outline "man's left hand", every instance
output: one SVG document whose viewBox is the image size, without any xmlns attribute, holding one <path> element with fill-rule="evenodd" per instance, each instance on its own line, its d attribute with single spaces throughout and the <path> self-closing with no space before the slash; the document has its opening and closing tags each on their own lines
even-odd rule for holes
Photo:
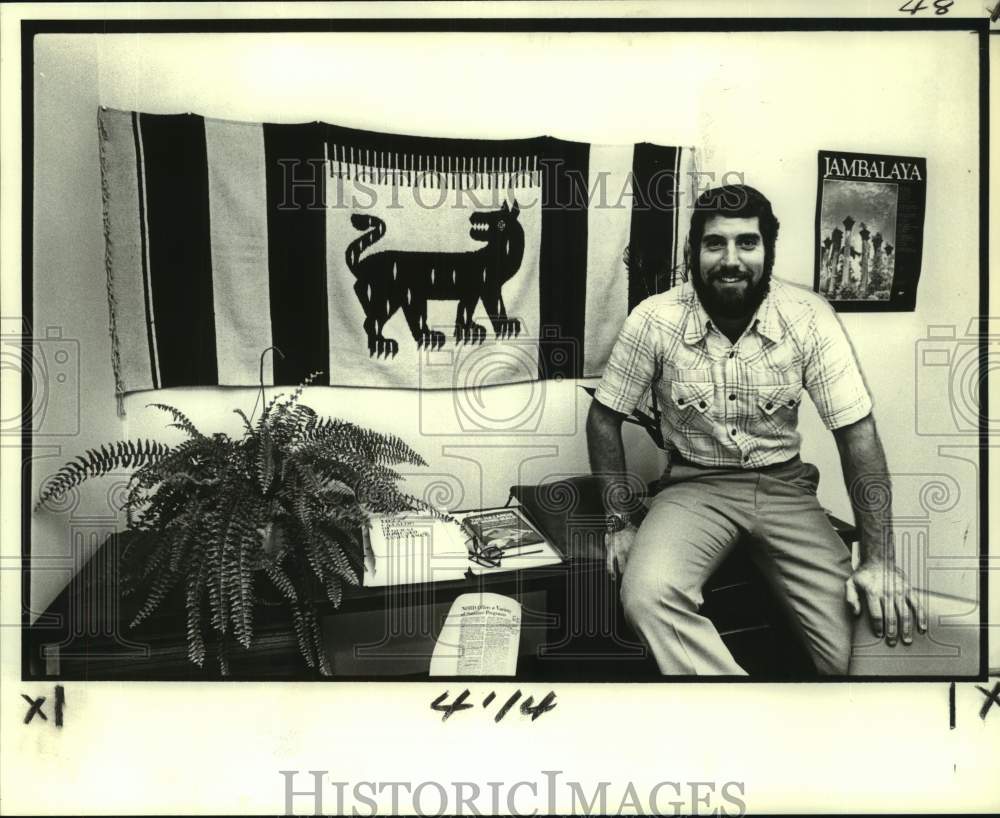
<svg viewBox="0 0 1000 818">
<path fill-rule="evenodd" d="M 915 590 L 909 584 L 903 570 L 894 565 L 871 559 L 861 563 L 846 583 L 846 599 L 856 617 L 862 613 L 861 596 L 865 599 L 874 632 L 880 638 L 884 637 L 890 646 L 894 646 L 900 633 L 904 644 L 913 643 L 913 618 L 911 610 L 915 616 L 918 631 L 924 634 L 927 630 L 927 616 Z"/>
</svg>

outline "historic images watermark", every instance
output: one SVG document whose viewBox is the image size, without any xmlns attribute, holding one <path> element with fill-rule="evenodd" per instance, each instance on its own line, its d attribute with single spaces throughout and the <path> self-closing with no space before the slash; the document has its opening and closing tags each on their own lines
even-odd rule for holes
<svg viewBox="0 0 1000 818">
<path fill-rule="evenodd" d="M 747 811 L 745 782 L 740 781 L 689 781 L 663 780 L 651 783 L 599 781 L 586 783 L 565 777 L 562 770 L 541 770 L 538 778 L 507 781 L 339 781 L 327 770 L 281 770 L 284 815 L 333 815 L 373 816 L 379 814 L 416 814 L 420 816 L 509 814 L 515 816 L 567 814 L 600 815 L 629 813 L 653 815 L 702 815 L 743 816 Z"/>
<path fill-rule="evenodd" d="M 433 167 L 405 170 L 360 164 L 348 166 L 333 160 L 286 158 L 276 160 L 282 171 L 283 197 L 277 206 L 279 210 L 346 209 L 361 211 L 380 209 L 399 210 L 411 204 L 422 210 L 455 209 L 496 209 L 503 202 L 517 200 L 521 211 L 539 207 L 558 209 L 585 207 L 600 209 L 674 209 L 687 196 L 694 202 L 700 194 L 716 186 L 744 184 L 745 174 L 741 171 L 691 171 L 683 173 L 670 169 L 662 169 L 641 180 L 632 171 L 619 176 L 603 169 L 590 176 L 567 166 L 563 160 L 542 157 L 522 171 L 498 168 L 476 172 L 440 167 Z M 678 177 L 686 177 L 686 184 L 678 184 Z M 743 203 L 734 201 L 730 204 L 737 209 Z"/>
</svg>

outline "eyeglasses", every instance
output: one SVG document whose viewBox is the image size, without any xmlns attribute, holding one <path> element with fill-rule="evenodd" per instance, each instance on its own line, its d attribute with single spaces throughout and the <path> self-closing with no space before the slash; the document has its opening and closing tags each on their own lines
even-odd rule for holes
<svg viewBox="0 0 1000 818">
<path fill-rule="evenodd" d="M 537 549 L 525 552 L 519 552 L 518 549 L 525 546 L 513 544 L 504 547 L 493 545 L 484 546 L 477 540 L 473 540 L 469 558 L 473 562 L 481 567 L 499 568 L 502 560 L 505 556 L 509 557 L 524 556 L 543 553 L 544 549 Z"/>
</svg>

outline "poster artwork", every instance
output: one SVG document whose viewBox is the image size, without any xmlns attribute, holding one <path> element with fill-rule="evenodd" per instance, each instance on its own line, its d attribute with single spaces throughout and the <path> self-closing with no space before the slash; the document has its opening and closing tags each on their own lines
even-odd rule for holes
<svg viewBox="0 0 1000 818">
<path fill-rule="evenodd" d="M 819 151 L 816 229 L 816 262 L 814 288 L 828 299 L 837 311 L 914 311 L 921 265 L 927 174 L 925 158 L 824 151 Z"/>
<path fill-rule="evenodd" d="M 396 356 L 399 343 L 382 335 L 383 328 L 396 311 L 401 308 L 414 340 L 420 348 L 440 349 L 445 343 L 445 333 L 428 326 L 428 300 L 456 300 L 458 306 L 454 329 L 455 341 L 483 344 L 487 335 L 485 327 L 472 320 L 478 302 L 482 302 L 497 339 L 520 335 L 520 319 L 508 317 L 502 295 L 502 286 L 519 271 L 525 248 L 524 228 L 518 223 L 519 205 L 515 198 L 512 208 L 504 201 L 499 209 L 469 215 L 469 235 L 482 245 L 477 249 L 452 252 L 377 250 L 362 258 L 361 253 L 386 235 L 386 222 L 374 215 L 352 214 L 350 223 L 363 234 L 350 243 L 346 251 L 346 264 L 358 282 L 354 288 L 365 314 L 364 326 L 370 354 Z"/>
</svg>

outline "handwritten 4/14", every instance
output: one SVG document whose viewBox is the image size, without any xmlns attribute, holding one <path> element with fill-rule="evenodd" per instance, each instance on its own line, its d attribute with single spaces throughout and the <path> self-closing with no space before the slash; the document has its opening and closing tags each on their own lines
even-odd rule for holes
<svg viewBox="0 0 1000 818">
<path fill-rule="evenodd" d="M 448 696 L 448 690 L 437 697 L 430 705 L 431 709 L 443 713 L 442 721 L 446 721 L 454 712 L 471 709 L 476 706 L 466 700 L 470 698 L 470 692 L 467 688 L 450 704 L 444 703 Z M 521 705 L 520 710 L 521 715 L 530 715 L 533 722 L 541 715 L 556 707 L 556 693 L 551 691 L 535 705 L 534 700 L 530 695 Z M 522 697 L 522 692 L 518 688 L 499 709 L 494 717 L 494 722 L 500 722 L 510 710 Z M 496 693 L 491 691 L 482 702 L 482 708 L 488 707 L 496 698 Z"/>
</svg>

